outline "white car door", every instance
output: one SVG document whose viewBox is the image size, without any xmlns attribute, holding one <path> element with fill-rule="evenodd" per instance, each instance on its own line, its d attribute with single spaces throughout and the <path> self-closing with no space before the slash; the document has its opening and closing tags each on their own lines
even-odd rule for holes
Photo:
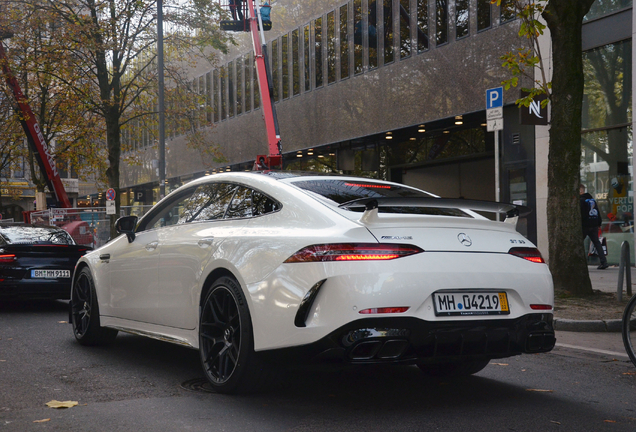
<svg viewBox="0 0 636 432">
<path fill-rule="evenodd" d="M 106 265 L 110 274 L 110 307 L 103 313 L 121 318 L 146 322 L 151 319 L 152 311 L 147 302 L 148 297 L 158 289 L 158 279 L 157 270 L 159 263 L 159 255 L 157 230 L 149 230 L 137 234 L 133 242 L 129 242 L 125 237 L 117 239 L 117 247 L 109 249 L 110 254 Z"/>
<path fill-rule="evenodd" d="M 201 287 L 207 275 L 203 273 L 211 259 L 227 259 L 235 247 L 234 238 L 240 238 L 240 229 L 248 223 L 245 212 L 236 213 L 236 210 L 244 200 L 250 189 L 227 183 L 213 184 L 200 186 L 192 197 L 193 202 L 197 202 L 197 212 L 184 224 L 180 224 L 160 231 L 159 238 L 161 249 L 158 272 L 159 276 L 159 290 L 153 299 L 161 312 L 155 315 L 156 319 L 153 323 L 172 327 L 191 329 L 195 328 L 198 321 L 198 311 Z M 229 244 L 224 243 L 230 238 Z M 204 195 L 207 200 L 201 200 Z M 206 201 L 204 206 L 199 205 Z"/>
</svg>

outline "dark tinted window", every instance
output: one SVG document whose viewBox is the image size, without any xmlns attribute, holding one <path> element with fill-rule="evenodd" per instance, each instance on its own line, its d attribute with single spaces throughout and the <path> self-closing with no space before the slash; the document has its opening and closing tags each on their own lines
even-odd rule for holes
<svg viewBox="0 0 636 432">
<path fill-rule="evenodd" d="M 356 199 L 369 198 L 400 197 L 402 198 L 419 197 L 431 198 L 431 195 L 424 192 L 408 188 L 369 181 L 359 181 L 337 180 L 332 179 L 326 180 L 314 179 L 316 180 L 305 180 L 292 182 L 294 185 L 333 201 L 338 204 L 342 204 Z M 385 213 L 401 213 L 458 216 L 468 216 L 460 210 L 449 209 L 408 207 L 383 207 L 378 210 Z"/>
<path fill-rule="evenodd" d="M 7 243 L 14 244 L 66 244 L 70 245 L 75 244 L 70 235 L 65 231 L 61 229 L 50 227 L 8 226 L 0 228 L 0 233 Z"/>
<path fill-rule="evenodd" d="M 194 195 L 203 197 L 207 200 L 198 208 L 199 202 L 197 197 L 197 204 L 193 204 L 193 208 L 197 208 L 197 211 L 186 221 L 189 222 L 211 220 L 220 219 L 224 217 L 227 208 L 237 187 L 236 185 L 228 184 L 219 184 L 215 183 L 213 184 L 203 185 L 198 188 Z"/>
</svg>

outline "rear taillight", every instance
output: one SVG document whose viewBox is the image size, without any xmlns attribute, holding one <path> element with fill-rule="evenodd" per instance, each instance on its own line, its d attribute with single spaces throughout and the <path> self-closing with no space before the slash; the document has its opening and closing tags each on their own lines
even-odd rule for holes
<svg viewBox="0 0 636 432">
<path fill-rule="evenodd" d="M 516 247 L 510 249 L 508 253 L 514 255 L 532 262 L 539 263 L 545 263 L 544 259 L 542 258 L 541 254 L 537 248 L 521 247 Z"/>
<path fill-rule="evenodd" d="M 0 263 L 11 263 L 15 261 L 16 260 L 16 256 L 13 254 L 4 254 L 0 255 Z"/>
<path fill-rule="evenodd" d="M 363 243 L 347 243 L 343 244 L 332 244 L 314 245 L 303 248 L 287 259 L 284 263 L 309 262 L 350 261 L 390 260 L 423 252 L 421 248 L 411 245 Z"/>
<path fill-rule="evenodd" d="M 531 304 L 530 307 L 534 310 L 551 310 L 553 309 L 552 305 L 542 304 Z"/>
</svg>

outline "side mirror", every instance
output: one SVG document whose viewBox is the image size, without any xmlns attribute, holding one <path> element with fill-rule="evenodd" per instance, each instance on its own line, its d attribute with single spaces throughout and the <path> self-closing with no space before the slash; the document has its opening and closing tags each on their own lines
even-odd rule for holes
<svg viewBox="0 0 636 432">
<path fill-rule="evenodd" d="M 133 242 L 135 238 L 135 229 L 137 224 L 138 218 L 137 216 L 125 216 L 118 219 L 115 223 L 115 228 L 118 233 L 122 234 L 126 234 L 128 239 L 129 243 Z"/>
</svg>

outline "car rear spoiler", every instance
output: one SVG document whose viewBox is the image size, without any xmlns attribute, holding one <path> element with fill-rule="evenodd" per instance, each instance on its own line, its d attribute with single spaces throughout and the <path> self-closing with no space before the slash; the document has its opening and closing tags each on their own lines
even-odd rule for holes
<svg viewBox="0 0 636 432">
<path fill-rule="evenodd" d="M 532 211 L 529 207 L 513 204 L 479 200 L 418 197 L 379 197 L 375 198 L 364 198 L 352 200 L 339 205 L 338 207 L 353 210 L 365 209 L 361 221 L 369 218 L 372 212 L 377 213 L 377 208 L 396 207 L 444 208 L 453 209 L 466 209 L 474 211 L 504 214 L 506 217 L 505 222 L 515 224 L 519 217 L 527 216 Z"/>
</svg>

